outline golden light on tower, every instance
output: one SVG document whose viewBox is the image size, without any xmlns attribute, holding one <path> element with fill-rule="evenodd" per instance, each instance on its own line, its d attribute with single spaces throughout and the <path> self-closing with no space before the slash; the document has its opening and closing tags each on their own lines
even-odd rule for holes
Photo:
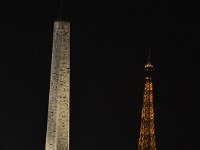
<svg viewBox="0 0 200 150">
<path fill-rule="evenodd" d="M 153 86 L 152 77 L 152 73 L 154 69 L 153 65 L 151 64 L 150 57 L 150 49 L 149 52 L 148 61 L 145 65 L 145 82 L 144 89 L 143 102 L 141 118 L 141 122 L 139 138 L 138 150 L 156 150 L 155 132 L 154 125 L 154 120 L 153 101 Z"/>
</svg>

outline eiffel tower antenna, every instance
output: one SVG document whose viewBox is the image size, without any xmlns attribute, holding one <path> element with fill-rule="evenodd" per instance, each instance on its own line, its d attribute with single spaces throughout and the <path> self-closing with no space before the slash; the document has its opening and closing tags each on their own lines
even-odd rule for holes
<svg viewBox="0 0 200 150">
<path fill-rule="evenodd" d="M 150 49 L 149 47 L 148 55 L 148 59 L 147 63 L 150 64 L 151 64 L 150 53 Z"/>
</svg>

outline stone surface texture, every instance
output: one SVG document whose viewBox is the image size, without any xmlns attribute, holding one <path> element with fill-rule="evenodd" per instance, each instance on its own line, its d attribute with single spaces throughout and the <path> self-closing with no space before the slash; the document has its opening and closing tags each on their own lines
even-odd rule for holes
<svg viewBox="0 0 200 150">
<path fill-rule="evenodd" d="M 69 125 L 70 117 L 70 24 L 69 22 L 59 21 L 55 21 L 54 23 L 53 42 L 52 55 L 51 70 L 50 87 L 49 96 L 48 115 L 45 150 L 69 150 L 69 131 L 70 123 Z"/>
</svg>

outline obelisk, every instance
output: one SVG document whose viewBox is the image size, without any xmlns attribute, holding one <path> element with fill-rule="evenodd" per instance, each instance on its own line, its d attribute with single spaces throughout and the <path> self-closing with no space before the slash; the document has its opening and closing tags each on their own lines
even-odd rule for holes
<svg viewBox="0 0 200 150">
<path fill-rule="evenodd" d="M 53 40 L 52 57 L 51 68 L 50 89 L 49 94 L 48 117 L 47 125 L 46 140 L 45 150 L 69 150 L 69 140 L 70 118 L 70 24 L 69 22 L 61 21 L 55 21 L 54 23 Z"/>
</svg>

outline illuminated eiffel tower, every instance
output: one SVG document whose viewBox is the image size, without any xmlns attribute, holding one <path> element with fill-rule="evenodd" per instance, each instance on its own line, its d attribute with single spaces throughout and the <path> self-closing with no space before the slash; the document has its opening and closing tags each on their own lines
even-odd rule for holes
<svg viewBox="0 0 200 150">
<path fill-rule="evenodd" d="M 141 122 L 139 138 L 138 150 L 156 150 L 155 133 L 154 125 L 154 121 L 153 102 L 153 86 L 152 77 L 152 73 L 154 69 L 153 65 L 151 64 L 150 57 L 150 50 L 149 48 L 149 52 L 147 64 L 145 64 L 145 70 L 144 68 L 145 74 L 145 82 L 144 89 L 143 102 L 141 118 Z"/>
</svg>

